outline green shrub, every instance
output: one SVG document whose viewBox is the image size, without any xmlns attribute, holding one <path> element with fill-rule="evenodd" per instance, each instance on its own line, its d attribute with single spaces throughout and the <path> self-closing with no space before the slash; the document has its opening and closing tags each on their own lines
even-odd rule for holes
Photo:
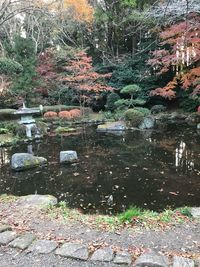
<svg viewBox="0 0 200 267">
<path fill-rule="evenodd" d="M 126 107 L 130 106 L 130 99 L 120 99 L 118 100 L 114 103 L 116 107 L 116 108 L 120 109 L 124 109 Z"/>
<path fill-rule="evenodd" d="M 105 111 L 107 112 L 102 112 L 103 116 L 103 119 L 110 120 L 114 119 L 114 113 L 113 113 L 110 111 Z"/>
<path fill-rule="evenodd" d="M 68 111 L 73 109 L 77 109 L 78 108 L 79 110 L 79 106 L 74 106 L 58 105 L 54 105 L 50 106 L 45 106 L 43 107 L 43 111 L 44 113 L 50 111 L 58 112 L 61 111 Z"/>
<path fill-rule="evenodd" d="M 126 94 L 135 95 L 137 95 L 141 90 L 140 86 L 136 85 L 138 84 L 131 84 L 126 86 L 119 92 Z"/>
<path fill-rule="evenodd" d="M 122 119 L 124 116 L 124 110 L 120 109 L 117 109 L 113 112 L 109 111 L 105 112 L 103 112 L 103 118 L 109 120 L 113 120 L 117 121 Z"/>
<path fill-rule="evenodd" d="M 131 126 L 136 127 L 140 124 L 145 115 L 141 112 L 135 109 L 129 109 L 123 114 L 125 115 L 125 119 Z"/>
<path fill-rule="evenodd" d="M 22 65 L 15 61 L 11 59 L 7 58 L 0 58 L 0 74 L 13 75 L 15 73 L 19 73 L 24 70 L 23 69 Z"/>
<path fill-rule="evenodd" d="M 9 130 L 5 128 L 0 128 L 0 134 L 5 134 L 9 133 Z"/>
<path fill-rule="evenodd" d="M 14 122 L 5 122 L 4 124 L 4 122 L 0 124 L 0 128 L 3 128 L 7 130 L 7 133 L 11 133 L 15 135 L 16 136 L 17 136 L 21 137 L 26 136 L 26 127 L 23 125 L 18 124 L 20 123 Z"/>
<path fill-rule="evenodd" d="M 114 111 L 116 108 L 115 102 L 119 100 L 120 98 L 118 94 L 116 93 L 112 93 L 108 95 L 106 105 L 106 109 L 110 111 Z"/>
<path fill-rule="evenodd" d="M 140 112 L 145 116 L 151 115 L 149 114 L 151 113 L 149 109 L 141 107 L 135 107 L 134 109 Z"/>
<path fill-rule="evenodd" d="M 120 109 L 117 109 L 114 113 L 114 118 L 116 121 L 120 120 L 124 118 L 124 114 L 125 110 L 123 109 L 124 110 Z"/>
</svg>

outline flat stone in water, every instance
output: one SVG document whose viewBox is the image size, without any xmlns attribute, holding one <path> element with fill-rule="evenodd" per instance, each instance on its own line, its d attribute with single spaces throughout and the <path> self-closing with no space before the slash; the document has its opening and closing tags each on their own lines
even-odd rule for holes
<svg viewBox="0 0 200 267">
<path fill-rule="evenodd" d="M 8 225 L 6 225 L 0 224 L 0 233 L 7 231 L 11 231 L 13 229 Z"/>
<path fill-rule="evenodd" d="M 17 238 L 10 243 L 9 246 L 16 248 L 22 249 L 23 250 L 29 247 L 36 237 L 34 234 L 28 233 L 26 234 L 25 234 Z"/>
<path fill-rule="evenodd" d="M 200 207 L 195 207 L 191 208 L 191 213 L 194 218 L 200 218 Z"/>
<path fill-rule="evenodd" d="M 85 245 L 79 244 L 69 243 L 65 243 L 62 247 L 57 249 L 55 253 L 56 254 L 62 256 L 71 258 L 75 259 L 84 260 L 86 261 L 88 259 L 89 255 L 88 249 Z"/>
<path fill-rule="evenodd" d="M 99 249 L 94 252 L 91 258 L 92 261 L 96 261 L 109 262 L 113 260 L 114 254 L 113 250 L 110 248 L 102 248 L 104 249 Z"/>
<path fill-rule="evenodd" d="M 77 161 L 78 160 L 77 153 L 78 152 L 74 151 L 68 150 L 70 151 L 61 151 L 60 154 L 60 163 L 72 163 Z"/>
<path fill-rule="evenodd" d="M 108 122 L 104 124 L 100 125 L 98 125 L 97 130 L 98 131 L 103 132 L 118 131 L 124 131 L 126 129 L 125 124 L 123 121 L 118 121 L 116 122 Z"/>
<path fill-rule="evenodd" d="M 117 252 L 115 257 L 113 261 L 114 263 L 119 264 L 127 264 L 127 265 L 131 264 L 132 261 L 131 256 L 129 253 L 125 252 Z"/>
<path fill-rule="evenodd" d="M 18 203 L 19 204 L 27 208 L 28 207 L 33 207 L 44 208 L 50 206 L 55 206 L 57 203 L 57 198 L 53 196 L 49 195 L 26 195 L 28 196 L 23 196 L 19 198 Z"/>
<path fill-rule="evenodd" d="M 157 254 L 153 252 L 148 252 L 150 253 L 146 253 L 142 254 L 136 261 L 135 260 L 134 267 L 169 267 L 169 262 L 167 258 L 168 257 L 162 256 L 164 255 Z"/>
<path fill-rule="evenodd" d="M 39 240 L 37 241 L 30 246 L 28 250 L 32 252 L 35 252 L 41 254 L 46 254 L 50 253 L 56 249 L 58 245 L 57 242 L 53 241 L 45 240 Z"/>
<path fill-rule="evenodd" d="M 0 245 L 6 245 L 16 238 L 17 237 L 17 233 L 12 231 L 7 231 L 0 233 Z"/>
<path fill-rule="evenodd" d="M 193 260 L 182 257 L 175 256 L 173 259 L 173 267 L 194 267 L 195 265 Z"/>
</svg>

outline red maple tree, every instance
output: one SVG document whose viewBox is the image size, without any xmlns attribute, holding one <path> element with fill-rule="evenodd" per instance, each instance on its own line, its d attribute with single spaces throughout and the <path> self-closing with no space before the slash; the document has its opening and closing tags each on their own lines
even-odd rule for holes
<svg viewBox="0 0 200 267">
<path fill-rule="evenodd" d="M 42 79 L 41 78 L 42 82 L 41 85 L 35 90 L 40 93 L 44 96 L 48 96 L 48 91 L 53 87 L 55 83 L 57 78 L 58 78 L 58 74 L 56 68 L 56 63 L 54 57 L 54 51 L 51 49 L 47 49 L 47 50 L 39 54 L 38 59 L 38 61 L 37 72 Z"/>
<path fill-rule="evenodd" d="M 156 88 L 155 90 L 151 91 L 151 95 L 157 95 L 161 96 L 165 98 L 171 99 L 176 97 L 176 88 L 178 87 L 184 90 L 191 89 L 193 94 L 200 94 L 200 65 L 199 67 L 200 59 L 200 15 L 196 13 L 189 13 L 185 20 L 174 24 L 167 27 L 164 31 L 160 32 L 159 36 L 161 40 L 160 45 L 160 49 L 156 50 L 152 53 L 152 58 L 148 62 L 152 67 L 155 73 L 164 77 L 164 75 L 169 73 L 173 75 L 173 79 L 168 82 L 165 87 L 161 88 Z"/>
<path fill-rule="evenodd" d="M 68 75 L 63 78 L 62 77 L 62 82 L 70 88 L 76 91 L 77 94 L 79 99 L 80 104 L 84 104 L 86 102 L 90 100 L 91 96 L 95 97 L 99 95 L 101 92 L 107 91 L 111 91 L 114 89 L 106 84 L 106 79 L 108 79 L 111 77 L 111 73 L 104 74 L 100 74 L 94 71 L 94 69 L 92 65 L 92 58 L 87 55 L 84 51 L 81 51 L 76 54 L 74 58 L 67 62 L 67 66 L 63 67 L 63 70 L 67 72 Z"/>
</svg>

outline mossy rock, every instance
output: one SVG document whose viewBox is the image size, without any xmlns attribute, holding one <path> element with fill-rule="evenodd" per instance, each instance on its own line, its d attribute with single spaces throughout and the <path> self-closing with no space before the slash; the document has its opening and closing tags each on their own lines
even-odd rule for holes
<svg viewBox="0 0 200 267">
<path fill-rule="evenodd" d="M 125 112 L 124 116 L 125 114 L 125 119 L 128 124 L 133 127 L 137 127 L 142 121 L 145 116 L 143 112 L 142 114 L 142 112 L 135 109 L 129 109 Z"/>
</svg>

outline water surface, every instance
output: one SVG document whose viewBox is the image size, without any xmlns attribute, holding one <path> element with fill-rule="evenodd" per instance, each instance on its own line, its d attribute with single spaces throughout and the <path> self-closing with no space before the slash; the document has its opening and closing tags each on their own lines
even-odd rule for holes
<svg viewBox="0 0 200 267">
<path fill-rule="evenodd" d="M 193 128 L 185 126 L 172 125 L 162 131 L 128 132 L 121 136 L 110 134 L 96 133 L 96 126 L 83 128 L 79 134 L 59 137 L 52 136 L 45 139 L 41 142 L 32 144 L 34 154 L 38 156 L 43 156 L 47 158 L 49 163 L 47 167 L 29 170 L 22 172 L 13 172 L 10 168 L 9 163 L 12 154 L 16 152 L 27 152 L 27 144 L 19 145 L 12 148 L 0 148 L 0 194 L 4 193 L 17 195 L 36 194 L 51 194 L 67 202 L 70 207 L 79 208 L 85 212 L 116 213 L 122 211 L 131 205 L 157 210 L 162 210 L 168 207 L 193 206 L 200 206 L 200 136 L 197 131 Z M 70 165 L 59 165 L 59 152 L 62 150 L 76 150 L 79 157 L 79 163 Z"/>
</svg>

